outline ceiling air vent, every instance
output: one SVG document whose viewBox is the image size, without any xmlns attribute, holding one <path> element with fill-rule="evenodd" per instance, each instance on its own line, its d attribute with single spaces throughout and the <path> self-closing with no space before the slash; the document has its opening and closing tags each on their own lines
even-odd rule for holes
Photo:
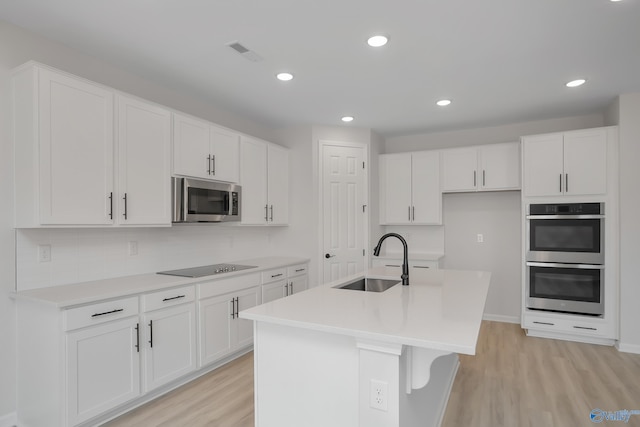
<svg viewBox="0 0 640 427">
<path fill-rule="evenodd" d="M 237 52 L 246 59 L 247 59 L 253 62 L 258 62 L 263 59 L 256 53 L 247 48 L 240 43 L 236 41 L 237 42 L 232 42 L 226 45 L 228 46 Z"/>
</svg>

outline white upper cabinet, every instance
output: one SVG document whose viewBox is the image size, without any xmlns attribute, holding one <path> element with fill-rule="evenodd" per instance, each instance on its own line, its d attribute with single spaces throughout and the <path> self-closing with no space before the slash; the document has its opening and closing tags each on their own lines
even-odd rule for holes
<svg viewBox="0 0 640 427">
<path fill-rule="evenodd" d="M 440 160 L 440 153 L 436 151 L 426 151 L 424 152 L 393 154 L 384 154 L 379 156 L 380 182 L 380 224 L 441 224 Z"/>
<path fill-rule="evenodd" d="M 607 193 L 607 144 L 608 136 L 606 128 L 597 128 L 570 132 L 522 137 L 523 145 L 524 188 L 525 196 L 594 195 Z"/>
<path fill-rule="evenodd" d="M 170 128 L 170 112 L 160 107 L 132 98 L 120 95 L 118 99 L 118 193 L 117 203 L 118 209 L 114 209 L 119 224 L 136 225 L 171 225 L 170 154 L 171 137 Z"/>
<path fill-rule="evenodd" d="M 287 149 L 259 140 L 246 137 L 241 137 L 241 176 L 240 183 L 242 187 L 242 224 L 253 225 L 288 225 L 289 195 L 289 154 Z"/>
<path fill-rule="evenodd" d="M 229 130 L 215 126 L 208 122 L 180 114 L 174 113 L 174 162 L 173 171 L 175 175 L 182 175 L 200 178 L 232 182 L 239 182 L 239 134 Z"/>
<path fill-rule="evenodd" d="M 31 227 L 45 225 L 103 225 L 112 223 L 111 199 L 114 189 L 113 149 L 114 137 L 113 92 L 83 80 L 39 66 L 31 65 L 20 70 L 14 77 L 14 110 L 16 222 L 16 227 Z"/>
<path fill-rule="evenodd" d="M 495 144 L 473 147 L 459 148 L 443 150 L 442 155 L 442 192 L 449 192 L 515 190 L 520 189 L 520 143 L 505 143 L 503 144 Z"/>
</svg>

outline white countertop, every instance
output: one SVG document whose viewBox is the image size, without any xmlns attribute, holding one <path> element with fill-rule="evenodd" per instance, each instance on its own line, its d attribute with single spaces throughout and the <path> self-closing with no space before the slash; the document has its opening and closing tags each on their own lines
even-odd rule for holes
<svg viewBox="0 0 640 427">
<path fill-rule="evenodd" d="M 386 342 L 473 355 L 475 350 L 491 276 L 487 271 L 435 270 L 411 271 L 409 286 L 396 285 L 382 293 L 337 289 L 336 286 L 364 277 L 363 273 L 352 276 L 240 312 L 240 317 L 252 320 L 339 334 Z M 371 269 L 366 273 L 366 277 L 399 279 L 400 267 L 379 267 Z"/>
<path fill-rule="evenodd" d="M 62 308 L 143 293 L 156 291 L 173 287 L 217 280 L 254 273 L 274 268 L 306 263 L 310 260 L 306 258 L 292 257 L 279 257 L 275 256 L 243 260 L 231 261 L 235 264 L 255 265 L 256 268 L 203 277 L 194 278 L 164 275 L 153 273 L 107 279 L 17 292 L 13 295 L 17 298 L 25 298 L 53 305 Z"/>
</svg>

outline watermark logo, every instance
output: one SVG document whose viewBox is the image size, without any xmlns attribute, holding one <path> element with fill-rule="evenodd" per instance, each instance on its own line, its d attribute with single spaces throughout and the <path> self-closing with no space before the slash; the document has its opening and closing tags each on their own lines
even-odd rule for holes
<svg viewBox="0 0 640 427">
<path fill-rule="evenodd" d="M 590 420 L 594 423 L 601 423 L 604 421 L 623 421 L 628 424 L 631 415 L 640 415 L 640 410 L 627 410 L 627 409 L 615 411 L 605 411 L 597 408 L 590 411 Z"/>
</svg>

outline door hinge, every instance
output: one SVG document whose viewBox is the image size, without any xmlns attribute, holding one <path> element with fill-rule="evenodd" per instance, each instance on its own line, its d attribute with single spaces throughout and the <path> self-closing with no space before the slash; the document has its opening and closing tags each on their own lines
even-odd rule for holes
<svg viewBox="0 0 640 427">
<path fill-rule="evenodd" d="M 362 165 L 363 169 L 365 169 L 365 162 L 363 162 Z"/>
<path fill-rule="evenodd" d="M 362 252 L 363 252 L 363 256 L 365 256 L 365 249 L 363 249 Z"/>
<path fill-rule="evenodd" d="M 365 212 L 365 210 L 367 205 L 366 204 L 362 206 L 362 210 L 364 214 Z"/>
</svg>

